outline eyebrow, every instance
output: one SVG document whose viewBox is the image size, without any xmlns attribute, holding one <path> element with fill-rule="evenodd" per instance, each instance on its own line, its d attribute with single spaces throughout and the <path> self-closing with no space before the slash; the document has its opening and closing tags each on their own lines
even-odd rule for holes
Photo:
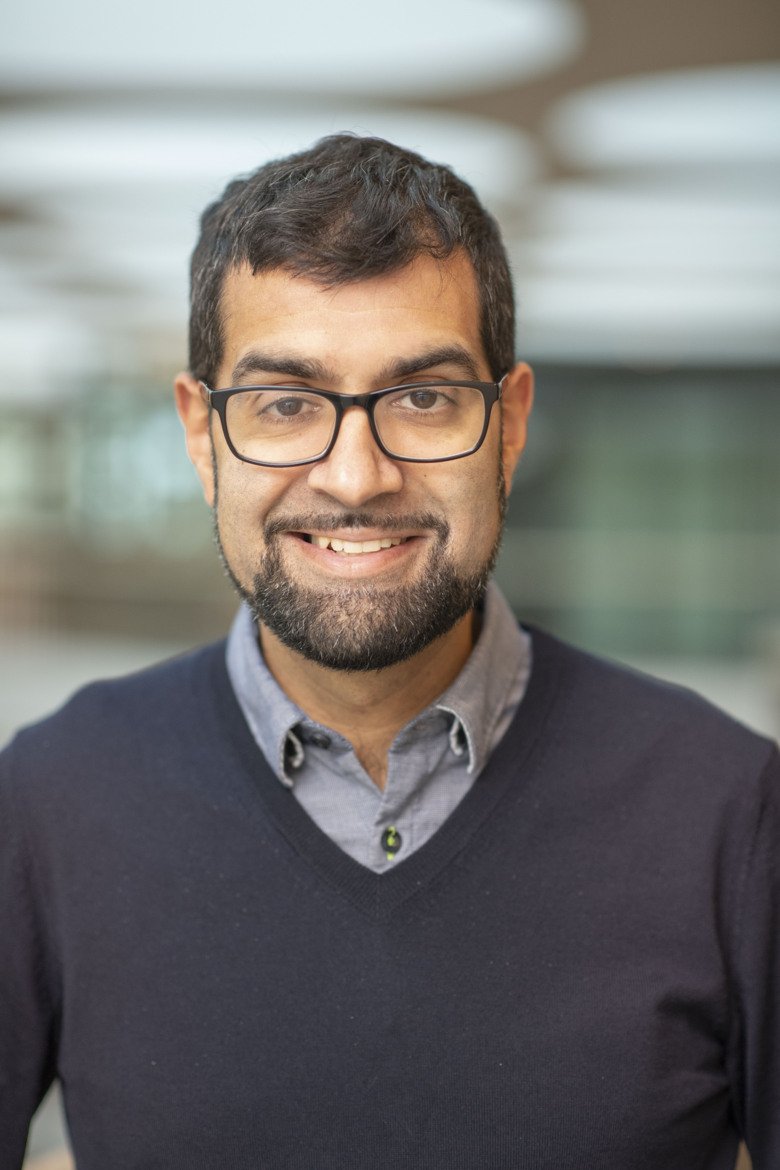
<svg viewBox="0 0 780 1170">
<path fill-rule="evenodd" d="M 427 371 L 436 366 L 447 365 L 460 367 L 469 379 L 478 380 L 479 374 L 474 356 L 465 347 L 458 344 L 451 344 L 432 349 L 408 358 L 397 359 L 389 363 L 380 372 L 380 380 L 394 381 L 407 378 Z"/>
<path fill-rule="evenodd" d="M 253 349 L 246 354 L 236 363 L 231 375 L 231 381 L 234 386 L 239 380 L 251 374 L 263 373 L 268 374 L 283 374 L 292 377 L 314 381 L 319 380 L 326 381 L 333 380 L 332 372 L 321 362 L 316 359 L 284 355 Z"/>
<path fill-rule="evenodd" d="M 334 382 L 338 380 L 333 370 L 317 359 L 275 353 L 254 349 L 247 353 L 236 363 L 231 375 L 231 384 L 236 385 L 244 378 L 261 374 L 281 374 L 314 382 Z M 478 380 L 480 376 L 474 357 L 467 348 L 458 344 L 451 344 L 430 349 L 408 357 L 392 359 L 379 372 L 377 381 L 388 385 L 425 372 L 437 366 L 446 365 L 459 367 L 468 379 Z"/>
</svg>

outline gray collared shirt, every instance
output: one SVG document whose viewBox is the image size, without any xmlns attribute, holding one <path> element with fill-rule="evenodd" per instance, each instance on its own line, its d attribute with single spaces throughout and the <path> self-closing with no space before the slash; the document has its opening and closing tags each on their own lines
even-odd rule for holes
<svg viewBox="0 0 780 1170">
<path fill-rule="evenodd" d="M 486 591 L 482 627 L 474 649 L 450 688 L 399 731 L 390 748 L 385 789 L 379 790 L 359 762 L 349 742 L 335 731 L 313 721 L 287 696 L 266 667 L 250 610 L 242 605 L 231 628 L 227 645 L 227 668 L 236 696 L 254 737 L 277 777 L 293 794 L 316 824 L 346 853 L 375 872 L 382 872 L 423 845 L 438 829 L 469 790 L 511 722 L 526 689 L 531 667 L 531 637 L 521 629 L 495 582 Z"/>
</svg>

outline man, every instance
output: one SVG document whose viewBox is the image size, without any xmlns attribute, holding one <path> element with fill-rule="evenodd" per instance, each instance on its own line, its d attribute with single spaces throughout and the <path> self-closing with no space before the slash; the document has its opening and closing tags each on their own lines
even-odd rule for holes
<svg viewBox="0 0 780 1170">
<path fill-rule="evenodd" d="M 19 1167 L 29 1117 L 53 1075 L 61 1077 L 78 1170 L 241 1167 L 469 1168 L 727 1170 L 744 1135 L 758 1170 L 780 1166 L 780 1055 L 778 877 L 780 766 L 777 749 L 689 694 L 597 660 L 516 623 L 489 577 L 500 538 L 506 492 L 523 447 L 532 394 L 531 370 L 515 362 L 511 283 L 497 228 L 468 187 L 446 169 L 379 140 L 337 136 L 235 182 L 205 214 L 193 261 L 190 369 L 175 381 L 178 408 L 228 571 L 245 603 L 227 640 L 128 679 L 90 686 L 48 721 L 19 735 L 3 759 L 0 1045 L 0 1142 L 3 1168 Z"/>
</svg>

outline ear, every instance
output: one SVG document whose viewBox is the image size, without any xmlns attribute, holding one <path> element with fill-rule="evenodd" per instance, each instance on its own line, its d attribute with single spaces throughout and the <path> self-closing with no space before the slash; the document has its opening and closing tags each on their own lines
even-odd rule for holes
<svg viewBox="0 0 780 1170">
<path fill-rule="evenodd" d="M 532 409 L 534 393 L 534 378 L 532 369 L 525 362 L 520 362 L 507 374 L 503 382 L 502 404 L 502 457 L 507 493 L 510 489 L 515 469 L 526 443 L 528 419 Z"/>
<path fill-rule="evenodd" d="M 188 453 L 200 479 L 206 501 L 209 506 L 213 506 L 215 492 L 213 464 L 212 442 L 209 423 L 209 408 L 200 384 L 190 373 L 185 371 L 177 376 L 174 383 L 175 398 L 177 411 L 184 427 Z"/>
</svg>

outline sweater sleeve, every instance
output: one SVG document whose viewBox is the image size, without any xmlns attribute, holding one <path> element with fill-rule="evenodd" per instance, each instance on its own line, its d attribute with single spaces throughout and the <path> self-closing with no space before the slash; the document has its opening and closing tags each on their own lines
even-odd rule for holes
<svg viewBox="0 0 780 1170">
<path fill-rule="evenodd" d="M 22 1165 L 30 1121 L 53 1077 L 55 1020 L 44 937 L 42 901 L 36 888 L 34 859 L 14 790 L 13 745 L 0 755 L 0 1170 L 15 1170 Z"/>
<path fill-rule="evenodd" d="M 761 777 L 755 814 L 747 837 L 741 882 L 741 907 L 736 944 L 735 977 L 738 1008 L 738 1024 L 734 1055 L 737 1068 L 735 1109 L 755 1170 L 772 1170 L 780 1166 L 780 755 L 775 749 Z"/>
</svg>

